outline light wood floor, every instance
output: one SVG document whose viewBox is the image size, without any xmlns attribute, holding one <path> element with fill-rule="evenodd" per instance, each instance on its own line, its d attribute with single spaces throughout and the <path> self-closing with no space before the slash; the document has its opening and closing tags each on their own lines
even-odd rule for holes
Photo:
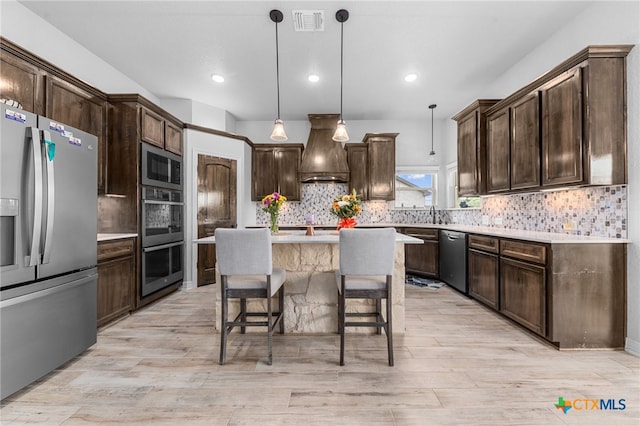
<svg viewBox="0 0 640 426">
<path fill-rule="evenodd" d="M 25 424 L 70 425 L 94 424 L 237 425 L 440 425 L 462 424 L 483 425 L 589 425 L 640 424 L 640 359 L 621 351 L 557 351 L 482 306 L 446 287 L 436 290 L 407 286 L 407 335 L 395 339 L 395 367 L 387 367 L 385 340 L 384 336 L 347 335 L 346 367 L 338 366 L 339 339 L 337 335 L 275 335 L 273 366 L 265 365 L 266 338 L 261 335 L 232 335 L 225 366 L 218 366 L 219 336 L 213 333 L 214 312 L 212 298 L 213 286 L 178 292 L 99 333 L 98 343 L 87 352 L 23 391 L 3 401 L 0 413 L 3 425 Z M 627 409 L 618 411 L 569 410 L 566 414 L 554 407 L 560 396 L 566 400 L 589 399 L 625 399 Z"/>
</svg>

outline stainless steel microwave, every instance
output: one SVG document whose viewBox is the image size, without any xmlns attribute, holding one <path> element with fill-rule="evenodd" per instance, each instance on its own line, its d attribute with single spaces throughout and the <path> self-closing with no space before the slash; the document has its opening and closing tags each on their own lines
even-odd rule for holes
<svg viewBox="0 0 640 426">
<path fill-rule="evenodd" d="M 182 157 L 142 142 L 141 153 L 141 181 L 142 185 L 158 187 L 179 190 L 183 190 L 182 163 Z"/>
</svg>

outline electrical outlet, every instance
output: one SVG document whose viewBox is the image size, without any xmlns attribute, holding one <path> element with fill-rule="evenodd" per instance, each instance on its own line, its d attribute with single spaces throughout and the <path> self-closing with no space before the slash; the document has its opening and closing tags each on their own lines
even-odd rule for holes
<svg viewBox="0 0 640 426">
<path fill-rule="evenodd" d="M 502 225 L 502 218 L 500 217 L 496 217 L 494 220 L 494 224 L 497 225 Z"/>
<path fill-rule="evenodd" d="M 482 215 L 482 225 L 488 225 L 490 224 L 490 220 L 489 215 Z"/>
</svg>

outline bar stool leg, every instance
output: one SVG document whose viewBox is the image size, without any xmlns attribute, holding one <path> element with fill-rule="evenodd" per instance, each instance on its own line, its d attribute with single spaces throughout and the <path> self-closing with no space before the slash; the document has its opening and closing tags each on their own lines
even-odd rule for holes
<svg viewBox="0 0 640 426">
<path fill-rule="evenodd" d="M 242 322 L 246 322 L 247 316 L 246 317 L 247 309 L 247 302 L 245 298 L 240 299 L 241 320 Z M 245 334 L 246 332 L 246 328 L 245 326 L 241 326 L 241 334 Z"/>
<path fill-rule="evenodd" d="M 279 291 L 279 301 L 280 323 L 280 334 L 284 334 L 285 330 L 284 315 L 284 286 L 282 286 Z"/>
<path fill-rule="evenodd" d="M 339 308 L 338 306 L 339 314 L 339 321 L 340 343 L 340 366 L 344 366 L 344 356 L 345 334 L 346 311 L 345 294 L 345 278 L 343 275 L 341 278 L 341 292 L 339 295 Z"/>
<path fill-rule="evenodd" d="M 392 284 L 390 275 L 387 278 L 387 289 L 386 312 L 387 317 L 386 320 L 385 330 L 387 337 L 388 352 L 389 366 L 393 366 L 394 364 L 393 350 L 392 323 L 392 295 L 391 286 Z"/>
<path fill-rule="evenodd" d="M 227 328 L 227 307 L 226 284 L 226 277 L 221 277 L 221 328 L 220 357 L 219 364 L 224 365 L 226 356 Z"/>
</svg>

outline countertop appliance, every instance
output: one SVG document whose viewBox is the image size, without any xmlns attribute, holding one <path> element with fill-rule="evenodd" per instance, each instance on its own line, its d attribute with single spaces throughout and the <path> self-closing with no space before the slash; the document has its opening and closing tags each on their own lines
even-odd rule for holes
<svg viewBox="0 0 640 426">
<path fill-rule="evenodd" d="M 97 155 L 98 149 L 96 137 L 45 117 L 0 104 L 0 302 L 0 349 L 1 399 L 11 395 L 81 353 L 96 342 L 97 334 Z"/>
<path fill-rule="evenodd" d="M 467 265 L 467 236 L 465 233 L 446 230 L 440 230 L 439 249 L 439 265 L 440 279 L 452 287 L 466 295 L 468 294 Z"/>
</svg>

